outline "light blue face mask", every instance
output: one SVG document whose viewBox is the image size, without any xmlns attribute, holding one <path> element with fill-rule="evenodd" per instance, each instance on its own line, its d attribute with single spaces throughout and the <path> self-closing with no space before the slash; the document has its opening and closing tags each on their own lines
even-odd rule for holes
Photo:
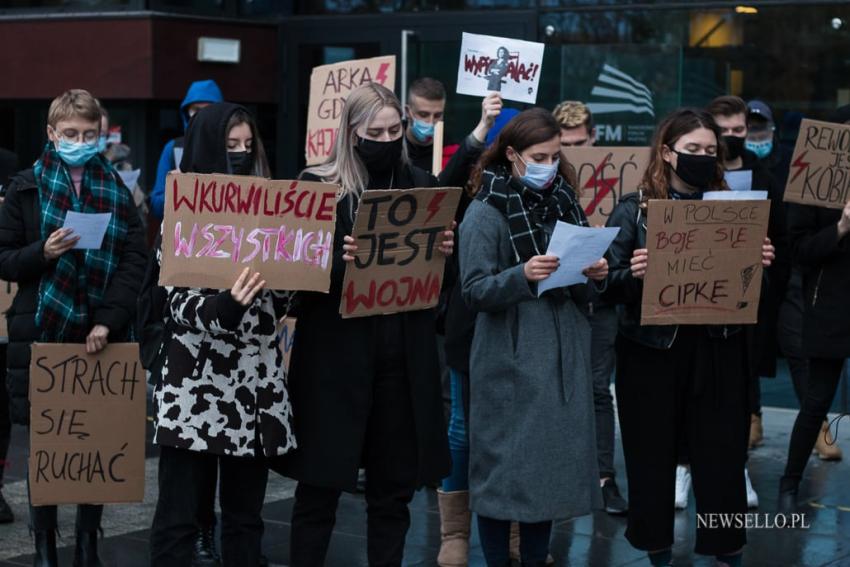
<svg viewBox="0 0 850 567">
<path fill-rule="evenodd" d="M 518 156 L 520 161 L 526 166 L 526 174 L 520 177 L 520 181 L 527 187 L 537 190 L 543 190 L 549 187 L 553 181 L 557 173 L 559 165 L 559 160 L 555 160 L 552 164 L 544 164 L 528 163 L 523 160 L 521 156 Z"/>
<path fill-rule="evenodd" d="M 433 123 L 428 123 L 413 119 L 411 130 L 413 135 L 416 140 L 422 143 L 426 143 L 432 141 L 434 134 L 435 127 Z"/>
<path fill-rule="evenodd" d="M 745 148 L 749 151 L 753 152 L 759 159 L 763 159 L 771 154 L 773 147 L 773 139 L 761 141 L 758 142 L 747 140 L 745 143 Z"/>
<path fill-rule="evenodd" d="M 62 160 L 68 165 L 72 167 L 79 167 L 84 165 L 93 157 L 98 153 L 98 144 L 81 142 L 79 143 L 69 142 L 61 138 L 57 144 L 55 144 L 57 152 Z"/>
<path fill-rule="evenodd" d="M 100 135 L 98 139 L 97 148 L 97 152 L 99 153 L 103 153 L 106 151 L 107 147 L 107 136 L 105 135 Z"/>
</svg>

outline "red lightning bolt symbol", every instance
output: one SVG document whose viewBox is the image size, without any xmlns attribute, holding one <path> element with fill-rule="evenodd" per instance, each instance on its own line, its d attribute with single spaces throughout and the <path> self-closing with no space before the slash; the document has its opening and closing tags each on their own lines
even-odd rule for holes
<svg viewBox="0 0 850 567">
<path fill-rule="evenodd" d="M 389 67 L 389 63 L 382 63 L 375 77 L 376 82 L 378 82 L 383 86 L 387 78 L 387 71 Z"/>
<path fill-rule="evenodd" d="M 442 191 L 436 193 L 432 198 L 430 202 L 427 207 L 428 212 L 429 210 L 429 215 L 426 219 L 423 224 L 427 224 L 437 213 L 439 211 L 441 202 L 442 202 L 446 195 L 446 191 Z"/>
<path fill-rule="evenodd" d="M 804 171 L 810 166 L 810 162 L 805 162 L 801 160 L 807 155 L 808 150 L 807 150 L 801 154 L 793 161 L 792 166 L 798 168 L 797 172 L 795 174 L 789 182 L 792 182 Z"/>
<path fill-rule="evenodd" d="M 585 211 L 587 215 L 591 215 L 604 198 L 612 191 L 617 180 L 617 178 L 605 179 L 602 174 L 603 169 L 612 156 L 609 153 L 596 169 L 591 177 L 585 185 L 583 189 L 597 188 L 596 193 L 593 199 L 587 206 Z"/>
</svg>

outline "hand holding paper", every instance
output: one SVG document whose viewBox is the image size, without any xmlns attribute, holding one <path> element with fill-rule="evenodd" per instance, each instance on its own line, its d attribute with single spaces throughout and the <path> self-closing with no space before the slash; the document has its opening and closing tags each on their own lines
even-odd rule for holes
<svg viewBox="0 0 850 567">
<path fill-rule="evenodd" d="M 79 238 L 73 249 L 100 249 L 105 234 L 110 221 L 112 217 L 112 213 L 95 213 L 93 214 L 68 211 L 63 226 L 64 229 L 70 229 L 72 235 Z"/>
<path fill-rule="evenodd" d="M 603 270 L 607 274 L 607 262 L 603 266 L 597 264 L 607 251 L 620 229 L 615 227 L 609 228 L 595 228 L 581 227 L 558 221 L 547 250 L 547 256 L 552 256 L 559 259 L 559 264 L 554 272 L 538 284 L 538 296 L 542 295 L 547 290 L 586 282 L 590 274 L 596 275 Z M 590 267 L 594 268 L 587 273 Z"/>
</svg>

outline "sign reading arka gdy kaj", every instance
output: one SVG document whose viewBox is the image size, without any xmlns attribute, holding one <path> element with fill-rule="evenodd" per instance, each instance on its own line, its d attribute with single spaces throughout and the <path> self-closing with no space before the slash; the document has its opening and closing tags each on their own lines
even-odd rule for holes
<svg viewBox="0 0 850 567">
<path fill-rule="evenodd" d="M 313 182 L 271 180 L 257 177 L 191 174 L 169 174 L 166 183 L 165 215 L 163 225 L 160 285 L 197 288 L 230 289 L 246 266 L 261 274 L 269 290 L 302 290 L 327 292 L 329 288 L 333 239 L 335 225 L 337 186 Z"/>
</svg>

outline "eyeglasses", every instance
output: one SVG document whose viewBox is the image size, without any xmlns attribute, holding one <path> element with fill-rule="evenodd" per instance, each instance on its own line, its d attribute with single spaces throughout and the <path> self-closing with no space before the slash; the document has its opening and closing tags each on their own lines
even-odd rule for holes
<svg viewBox="0 0 850 567">
<path fill-rule="evenodd" d="M 79 142 L 81 141 L 88 144 L 96 144 L 100 133 L 96 130 L 89 130 L 82 132 L 75 129 L 66 129 L 61 132 L 54 130 L 54 134 L 68 142 Z"/>
</svg>

